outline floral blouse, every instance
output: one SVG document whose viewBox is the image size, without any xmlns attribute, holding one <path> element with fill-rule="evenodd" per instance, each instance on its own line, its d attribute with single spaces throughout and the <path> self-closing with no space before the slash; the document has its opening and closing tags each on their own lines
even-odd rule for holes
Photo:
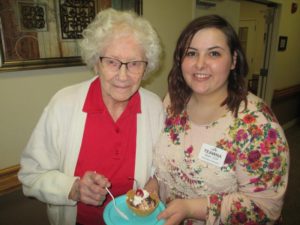
<svg viewBox="0 0 300 225">
<path fill-rule="evenodd" d="M 193 198 L 206 197 L 208 201 L 208 212 L 206 221 L 187 219 L 183 223 L 187 225 L 214 224 L 226 225 L 241 224 L 253 225 L 258 224 L 273 224 L 280 215 L 283 203 L 284 195 L 287 187 L 289 158 L 288 147 L 284 134 L 273 113 L 261 99 L 249 93 L 247 108 L 242 107 L 236 119 L 230 112 L 212 123 L 207 125 L 198 125 L 190 121 L 185 110 L 179 115 L 175 117 L 167 117 L 164 130 L 155 151 L 154 164 L 156 168 L 155 174 L 160 184 L 160 198 L 165 202 L 177 198 Z M 200 157 L 204 144 L 220 149 L 226 154 L 223 163 L 219 165 L 214 164 Z"/>
</svg>

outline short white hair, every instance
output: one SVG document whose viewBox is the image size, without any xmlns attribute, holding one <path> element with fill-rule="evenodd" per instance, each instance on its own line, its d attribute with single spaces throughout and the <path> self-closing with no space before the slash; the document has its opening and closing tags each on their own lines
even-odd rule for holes
<svg viewBox="0 0 300 225">
<path fill-rule="evenodd" d="M 160 56 L 162 51 L 159 38 L 157 33 L 148 21 L 134 12 L 130 11 L 120 11 L 110 8 L 98 13 L 95 18 L 87 27 L 83 32 L 83 39 L 80 44 L 81 50 L 81 56 L 83 60 L 89 68 L 93 69 L 98 60 L 101 55 L 103 50 L 107 47 L 112 36 L 116 37 L 124 35 L 132 35 L 138 42 L 144 50 L 146 59 L 148 63 L 145 73 L 149 73 L 159 68 Z"/>
</svg>

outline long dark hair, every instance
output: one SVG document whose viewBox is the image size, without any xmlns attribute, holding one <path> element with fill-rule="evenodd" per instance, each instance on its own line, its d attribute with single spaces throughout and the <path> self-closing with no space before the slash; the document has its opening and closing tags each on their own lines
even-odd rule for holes
<svg viewBox="0 0 300 225">
<path fill-rule="evenodd" d="M 236 33 L 232 26 L 223 18 L 217 15 L 209 15 L 207 16 L 199 17 L 190 22 L 184 29 L 179 37 L 173 57 L 173 65 L 168 76 L 168 90 L 171 101 L 169 111 L 173 116 L 180 114 L 191 97 L 192 91 L 185 81 L 182 74 L 181 65 L 186 53 L 186 51 L 190 44 L 195 34 L 200 30 L 206 28 L 216 28 L 222 31 L 226 36 L 231 55 L 237 54 L 237 59 L 235 69 L 231 70 L 228 79 L 228 97 L 222 102 L 221 106 L 226 104 L 230 111 L 237 117 L 239 107 L 242 101 L 244 101 L 247 107 L 247 89 L 245 83 L 245 77 L 248 72 L 248 66 L 245 55 L 241 47 L 240 42 Z"/>
</svg>

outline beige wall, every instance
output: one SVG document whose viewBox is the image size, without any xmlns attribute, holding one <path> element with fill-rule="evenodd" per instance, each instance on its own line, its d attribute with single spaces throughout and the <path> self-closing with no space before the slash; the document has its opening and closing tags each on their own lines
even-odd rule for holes
<svg viewBox="0 0 300 225">
<path fill-rule="evenodd" d="M 65 68 L 47 69 L 16 72 L 0 72 L 0 79 L 0 169 L 6 168 L 10 166 L 18 164 L 21 152 L 26 144 L 31 133 L 43 109 L 51 97 L 55 92 L 63 87 L 91 78 L 94 75 L 84 67 L 67 67 Z M 144 0 L 144 16 L 152 23 L 159 33 L 165 50 L 165 57 L 162 61 L 162 69 L 154 75 L 150 82 L 145 83 L 144 86 L 163 97 L 166 92 L 166 77 L 171 64 L 173 50 L 179 33 L 186 23 L 192 19 L 192 0 Z"/>
<path fill-rule="evenodd" d="M 228 1 L 216 1 L 216 6 L 214 7 L 200 7 L 196 8 L 195 13 L 195 17 L 197 17 L 211 14 L 215 14 L 219 15 L 223 17 L 230 22 L 233 27 L 234 27 L 236 31 L 238 31 L 240 14 L 240 5 L 241 3 L 236 1 L 232 1 L 226 0 Z"/>
<path fill-rule="evenodd" d="M 164 58 L 162 62 L 162 66 L 160 71 L 149 81 L 151 82 L 146 82 L 144 86 L 160 95 L 162 97 L 166 94 L 167 88 L 166 83 L 167 75 L 172 63 L 173 51 L 175 47 L 177 39 L 181 31 L 186 24 L 192 19 L 193 9 L 193 0 L 144 0 L 144 15 L 154 26 L 158 32 L 161 38 L 164 51 Z"/>
<path fill-rule="evenodd" d="M 20 154 L 26 143 L 43 109 L 51 97 L 55 92 L 63 87 L 86 79 L 93 76 L 90 72 L 83 67 L 70 67 L 66 68 L 37 70 L 18 72 L 0 73 L 0 147 L 0 169 L 18 164 Z"/>
</svg>

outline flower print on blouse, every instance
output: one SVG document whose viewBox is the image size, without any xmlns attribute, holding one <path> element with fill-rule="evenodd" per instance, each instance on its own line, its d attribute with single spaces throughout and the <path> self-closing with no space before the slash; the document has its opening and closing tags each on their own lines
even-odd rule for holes
<svg viewBox="0 0 300 225">
<path fill-rule="evenodd" d="M 284 196 L 287 186 L 289 157 L 288 152 L 288 146 L 284 134 L 273 113 L 261 99 L 249 93 L 247 109 L 239 113 L 238 118 L 234 118 L 230 112 L 212 123 L 204 126 L 197 125 L 190 121 L 185 110 L 176 117 L 167 117 L 165 128 L 155 151 L 154 164 L 156 168 L 156 176 L 159 182 L 161 199 L 166 202 L 178 198 L 193 198 L 206 197 L 208 201 L 208 212 L 206 221 L 188 219 L 184 221 L 184 225 L 217 224 L 227 225 L 238 224 L 272 224 L 280 215 Z M 219 167 L 199 159 L 199 154 L 203 143 L 226 151 L 225 163 Z"/>
<path fill-rule="evenodd" d="M 170 139 L 172 140 L 173 144 L 178 145 L 180 144 L 178 134 L 186 131 L 190 128 L 189 127 L 187 123 L 187 116 L 188 118 L 186 111 L 183 112 L 183 113 L 174 117 L 168 117 L 165 122 L 165 126 L 164 131 L 165 133 L 169 133 Z"/>
</svg>

